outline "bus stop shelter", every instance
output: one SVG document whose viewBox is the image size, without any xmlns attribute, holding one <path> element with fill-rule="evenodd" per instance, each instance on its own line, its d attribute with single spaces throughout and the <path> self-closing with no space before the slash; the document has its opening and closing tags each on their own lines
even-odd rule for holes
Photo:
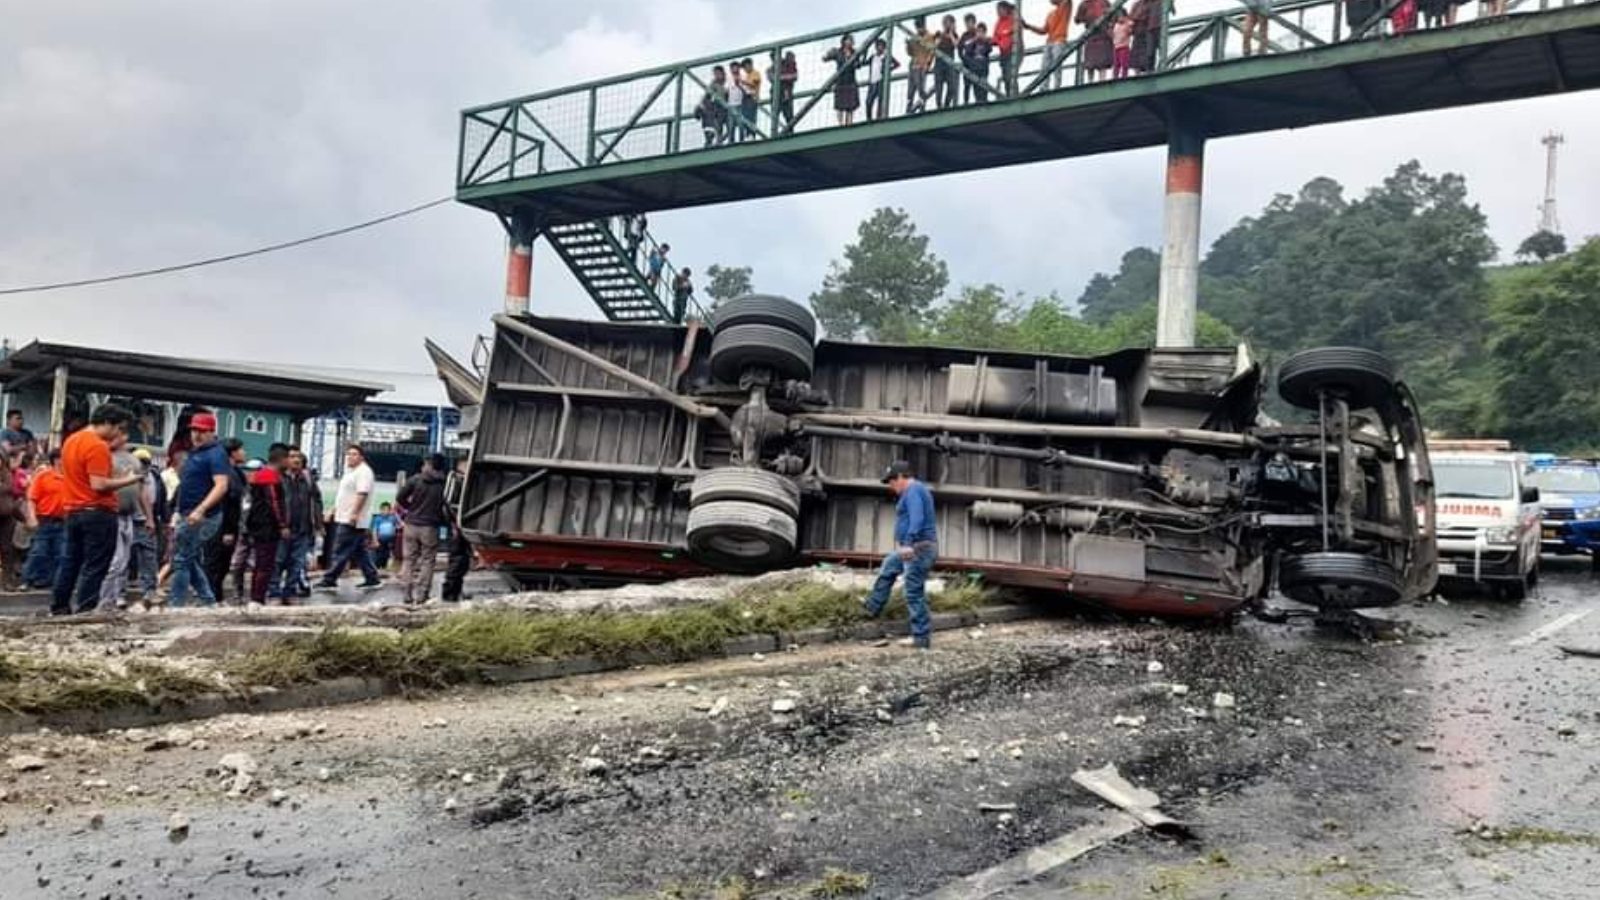
<svg viewBox="0 0 1600 900">
<path fill-rule="evenodd" d="M 371 398 L 393 388 L 387 384 L 334 377 L 325 372 L 299 371 L 293 367 L 169 357 L 35 341 L 0 359 L 0 382 L 8 396 L 8 408 L 19 408 L 34 414 L 33 421 L 47 420 L 50 445 L 58 445 L 67 422 L 69 391 L 85 397 L 134 398 L 147 402 L 252 411 L 245 419 L 264 423 L 268 417 L 280 417 L 292 433 L 277 439 L 296 440 L 302 422 L 340 409 L 353 410 L 352 440 L 359 435 L 360 409 Z M 164 423 L 162 441 L 169 440 L 176 416 Z"/>
</svg>

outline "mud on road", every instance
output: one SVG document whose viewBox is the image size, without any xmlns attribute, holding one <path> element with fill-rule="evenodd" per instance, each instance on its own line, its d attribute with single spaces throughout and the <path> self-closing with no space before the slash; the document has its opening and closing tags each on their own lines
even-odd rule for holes
<svg viewBox="0 0 1600 900">
<path fill-rule="evenodd" d="M 1193 844 L 1135 834 L 1004 896 L 1189 897 L 1588 896 L 1575 886 L 1600 883 L 1594 755 L 1597 662 L 1560 658 L 1553 639 L 1513 643 L 1593 605 L 1595 587 L 1585 569 L 1549 577 L 1540 595 L 1519 608 L 1476 600 L 1395 610 L 1415 627 L 1404 641 L 1372 644 L 1298 625 L 1207 628 L 1060 619 L 949 634 L 929 656 L 895 646 L 851 644 L 286 715 L 233 717 L 150 733 L 22 737 L 5 742 L 4 757 L 37 756 L 37 770 L 0 769 L 4 897 L 539 897 L 810 896 L 830 871 L 866 877 L 866 897 L 918 897 L 1059 836 L 1098 814 L 1099 803 L 1069 782 L 1073 770 L 1113 763 L 1198 829 Z M 1600 643 L 1599 617 L 1574 619 L 1559 637 Z M 1218 692 L 1233 696 L 1233 709 L 1216 708 Z M 239 753 L 253 765 L 242 784 Z M 189 827 L 170 834 L 174 813 Z M 1481 823 L 1499 830 L 1457 834 Z"/>
</svg>

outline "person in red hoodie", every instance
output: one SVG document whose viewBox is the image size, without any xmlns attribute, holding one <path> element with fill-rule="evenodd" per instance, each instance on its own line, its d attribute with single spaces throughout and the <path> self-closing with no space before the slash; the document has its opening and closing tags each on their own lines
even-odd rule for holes
<svg viewBox="0 0 1600 900">
<path fill-rule="evenodd" d="M 265 603 L 276 564 L 279 542 L 288 539 L 291 533 L 284 492 L 283 471 L 287 464 L 288 448 L 282 444 L 273 444 L 269 450 L 267 463 L 252 475 L 249 486 L 251 502 L 245 525 L 250 538 L 252 555 L 250 597 L 251 603 Z"/>
</svg>

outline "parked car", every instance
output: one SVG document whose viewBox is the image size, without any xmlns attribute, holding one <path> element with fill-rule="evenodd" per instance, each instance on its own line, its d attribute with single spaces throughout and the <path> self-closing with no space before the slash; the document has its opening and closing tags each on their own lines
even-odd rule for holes
<svg viewBox="0 0 1600 900">
<path fill-rule="evenodd" d="M 1600 509 L 1600 466 L 1591 461 L 1549 457 L 1536 459 L 1527 481 L 1539 489 L 1542 514 L 1541 548 L 1544 552 L 1564 555 L 1588 554 L 1593 564 L 1600 567 Z"/>
<path fill-rule="evenodd" d="M 1278 372 L 1278 390 L 1311 421 L 1264 425 L 1259 408 L 1264 373 L 1244 348 L 1128 350 L 1092 358 L 975 349 L 821 341 L 809 310 L 782 298 L 754 295 L 724 303 L 708 325 L 632 324 L 499 315 L 474 420 L 473 451 L 460 505 L 460 524 L 483 558 L 531 585 L 607 584 L 815 564 L 875 565 L 892 546 L 894 507 L 878 478 L 891 460 L 908 459 L 937 496 L 941 568 L 1141 614 L 1218 618 L 1257 606 L 1275 589 L 1330 613 L 1391 604 L 1432 591 L 1436 572 L 1427 448 L 1414 400 L 1386 357 L 1358 348 L 1325 348 L 1294 356 Z M 440 377 L 462 382 L 462 367 L 445 362 Z"/>
<path fill-rule="evenodd" d="M 1455 451 L 1434 453 L 1432 460 L 1438 521 L 1439 573 L 1441 589 L 1473 584 L 1487 585 L 1505 599 L 1524 600 L 1539 576 L 1541 496 L 1539 488 L 1530 480 L 1531 470 L 1527 456 L 1513 452 L 1495 451 L 1487 452 Z"/>
</svg>

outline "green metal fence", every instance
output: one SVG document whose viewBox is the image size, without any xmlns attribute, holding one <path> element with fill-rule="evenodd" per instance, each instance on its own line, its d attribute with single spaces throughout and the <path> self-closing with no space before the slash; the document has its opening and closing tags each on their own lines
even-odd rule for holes
<svg viewBox="0 0 1600 900">
<path fill-rule="evenodd" d="M 1175 16 L 1168 0 L 1109 0 L 1103 16 L 1072 23 L 1065 48 L 1048 50 L 1042 37 L 1028 30 L 1007 59 L 995 51 L 981 67 L 974 56 L 941 52 L 936 38 L 931 70 L 913 72 L 911 44 L 919 40 L 918 19 L 936 34 L 946 16 L 954 17 L 959 35 L 968 15 L 994 29 L 994 3 L 943 3 L 801 37 L 465 110 L 462 115 L 457 172 L 458 189 L 702 150 L 741 141 L 781 141 L 791 134 L 849 126 L 835 107 L 845 105 L 854 81 L 857 105 L 851 125 L 874 119 L 937 114 L 943 108 L 984 102 L 1005 103 L 1051 91 L 1079 89 L 1110 74 L 1097 65 L 1116 15 L 1150 10 L 1150 65 L 1130 77 L 1146 77 L 1175 69 L 1232 63 L 1241 58 L 1248 8 L 1233 4 L 1202 14 Z M 1313 52 L 1321 46 L 1353 40 L 1405 40 L 1389 17 L 1402 0 L 1273 0 L 1260 53 L 1276 55 Z M 713 89 L 715 68 L 748 60 L 761 77 L 754 104 L 739 104 Z M 1594 0 L 1508 0 L 1503 15 L 1525 15 Z M 871 48 L 880 39 L 899 66 L 872 78 Z M 1487 3 L 1458 6 L 1455 27 L 1470 27 L 1492 9 Z M 1021 4 L 1026 24 L 1041 27 L 1050 4 L 1034 0 Z M 841 52 L 842 37 L 853 37 L 856 55 Z M 1077 0 L 1073 16 L 1083 19 L 1083 0 Z M 881 107 L 867 108 L 881 91 Z M 1418 17 L 1418 30 L 1430 25 Z"/>
</svg>

